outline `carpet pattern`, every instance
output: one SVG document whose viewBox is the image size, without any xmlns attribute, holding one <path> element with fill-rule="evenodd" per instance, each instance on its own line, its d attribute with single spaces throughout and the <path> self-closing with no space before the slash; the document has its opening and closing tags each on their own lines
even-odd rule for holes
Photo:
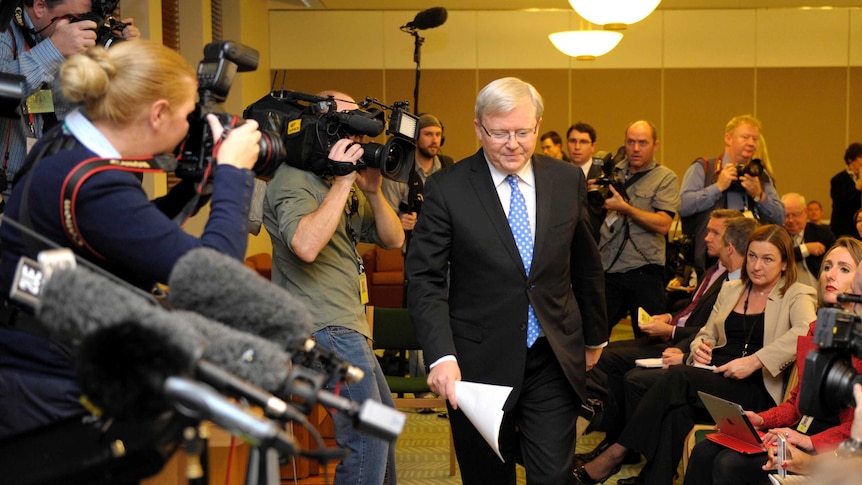
<svg viewBox="0 0 862 485">
<path fill-rule="evenodd" d="M 405 427 L 396 444 L 396 459 L 399 485 L 455 485 L 461 483 L 459 471 L 456 467 L 456 474 L 453 478 L 448 475 L 449 461 L 448 446 L 449 441 L 448 419 L 441 418 L 436 414 L 420 414 L 408 411 Z M 603 433 L 595 432 L 578 438 L 577 452 L 581 453 L 590 451 L 603 439 Z M 624 466 L 620 472 L 607 482 L 611 484 L 617 479 L 636 475 L 642 466 L 642 464 Z M 518 485 L 526 484 L 525 469 L 520 466 L 516 467 Z"/>
</svg>

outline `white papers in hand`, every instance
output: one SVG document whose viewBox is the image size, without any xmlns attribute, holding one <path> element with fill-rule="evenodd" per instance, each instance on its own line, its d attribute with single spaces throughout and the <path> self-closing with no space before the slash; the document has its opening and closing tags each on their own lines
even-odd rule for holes
<svg viewBox="0 0 862 485">
<path fill-rule="evenodd" d="M 505 462 L 499 450 L 499 434 L 503 416 L 503 407 L 513 387 L 462 381 L 456 381 L 455 386 L 456 397 L 459 409 L 464 413 L 501 460 Z"/>
</svg>

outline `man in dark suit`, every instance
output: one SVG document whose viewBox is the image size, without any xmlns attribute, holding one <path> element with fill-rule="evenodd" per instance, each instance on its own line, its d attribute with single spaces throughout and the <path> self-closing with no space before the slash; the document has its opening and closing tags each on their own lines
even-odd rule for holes
<svg viewBox="0 0 862 485">
<path fill-rule="evenodd" d="M 464 484 L 515 484 L 515 456 L 523 460 L 529 484 L 571 484 L 577 410 L 585 396 L 585 372 L 597 362 L 608 336 L 603 290 L 603 273 L 595 242 L 589 232 L 585 204 L 585 180 L 582 172 L 570 164 L 534 154 L 544 101 L 532 85 L 515 78 L 503 78 L 490 83 L 477 95 L 474 126 L 482 147 L 476 154 L 428 178 L 425 188 L 425 200 L 407 255 L 405 269 L 408 280 L 408 308 L 431 369 L 427 380 L 432 390 L 448 400 L 456 450 Z M 499 441 L 502 462 L 459 409 L 455 383 L 462 380 L 513 387 L 505 406 Z"/>
<path fill-rule="evenodd" d="M 602 170 L 602 166 L 593 164 L 593 159 L 596 149 L 596 141 L 597 137 L 595 129 L 591 125 L 579 121 L 571 126 L 567 132 L 567 148 L 573 164 L 581 169 L 588 181 L 598 178 Z M 598 244 L 600 236 L 600 228 L 607 211 L 600 207 L 588 206 L 593 236 Z"/>
<path fill-rule="evenodd" d="M 797 193 L 787 193 L 782 198 L 785 208 L 785 220 L 784 227 L 790 235 L 794 245 L 794 253 L 798 271 L 798 277 L 800 281 L 816 288 L 823 256 L 828 249 L 834 244 L 836 239 L 831 230 L 828 226 L 807 222 L 806 203 L 804 197 Z"/>
</svg>

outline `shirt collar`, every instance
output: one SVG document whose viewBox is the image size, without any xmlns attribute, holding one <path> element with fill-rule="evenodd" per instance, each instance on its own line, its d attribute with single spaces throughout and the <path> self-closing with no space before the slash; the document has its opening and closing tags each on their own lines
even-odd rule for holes
<svg viewBox="0 0 862 485">
<path fill-rule="evenodd" d="M 80 110 L 75 110 L 66 116 L 64 123 L 65 126 L 72 135 L 88 149 L 102 158 L 123 158 L 119 152 L 110 142 L 86 117 Z"/>
</svg>

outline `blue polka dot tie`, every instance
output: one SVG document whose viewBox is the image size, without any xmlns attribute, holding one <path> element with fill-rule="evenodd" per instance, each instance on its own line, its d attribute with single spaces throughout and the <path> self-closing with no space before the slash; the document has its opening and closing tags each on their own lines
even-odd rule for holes
<svg viewBox="0 0 862 485">
<path fill-rule="evenodd" d="M 519 189 L 517 175 L 507 175 L 506 179 L 511 188 L 511 197 L 508 221 L 524 266 L 527 277 L 530 273 L 534 245 L 524 196 Z M 537 317 L 531 303 L 528 308 L 527 347 L 531 347 L 539 337 L 540 329 Z"/>
</svg>

